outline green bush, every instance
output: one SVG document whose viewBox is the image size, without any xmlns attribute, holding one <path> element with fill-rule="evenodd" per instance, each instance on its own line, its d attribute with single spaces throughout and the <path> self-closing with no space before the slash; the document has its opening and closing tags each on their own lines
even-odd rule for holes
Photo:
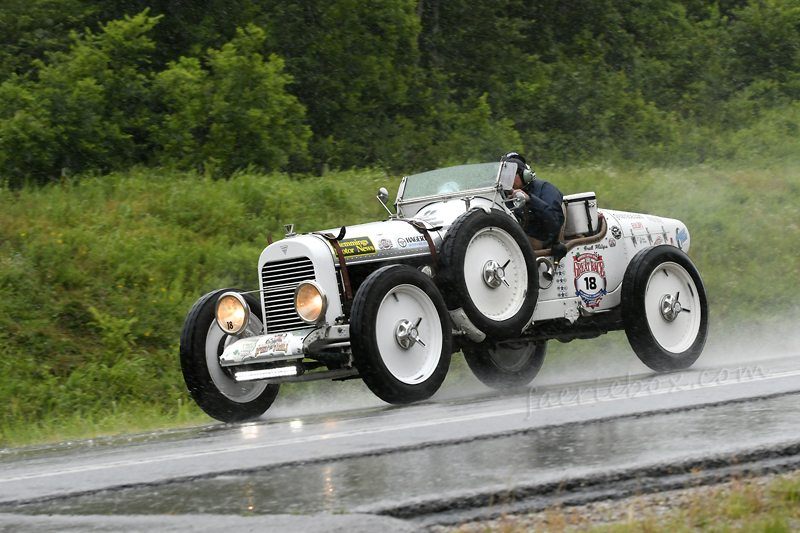
<svg viewBox="0 0 800 533">
<path fill-rule="evenodd" d="M 58 179 L 63 168 L 79 172 L 91 169 L 106 171 L 123 168 L 137 162 L 138 140 L 144 133 L 151 119 L 148 107 L 149 85 L 147 74 L 143 67 L 154 44 L 146 35 L 158 20 L 141 14 L 123 21 L 113 21 L 102 27 L 102 33 L 72 34 L 72 44 L 68 53 L 59 52 L 51 55 L 46 63 L 35 59 L 36 76 L 13 76 L 0 86 L 0 167 L 12 185 L 19 186 L 25 178 L 32 178 L 40 184 Z"/>
<path fill-rule="evenodd" d="M 251 25 L 219 50 L 209 50 L 205 64 L 195 58 L 182 58 L 157 74 L 149 70 L 149 57 L 155 45 L 148 35 L 160 19 L 142 14 L 104 25 L 99 33 L 72 34 L 70 51 L 51 54 L 47 61 L 34 60 L 35 75 L 13 76 L 0 85 L 0 171 L 9 185 L 18 188 L 27 178 L 41 184 L 58 180 L 63 175 L 93 170 L 103 172 L 126 169 L 137 163 L 158 163 L 186 169 L 200 169 L 229 176 L 233 171 L 253 166 L 267 170 L 287 167 L 290 160 L 304 161 L 311 132 L 303 122 L 305 109 L 284 88 L 292 79 L 283 72 L 283 60 L 273 54 L 266 62 L 258 52 L 266 38 L 263 30 Z"/>
<path fill-rule="evenodd" d="M 155 76 L 154 87 L 158 100 L 166 104 L 167 110 L 151 131 L 153 141 L 158 147 L 158 160 L 165 164 L 175 164 L 183 168 L 206 168 L 220 171 L 227 176 L 236 170 L 252 166 L 267 169 L 285 168 L 291 157 L 296 160 L 305 158 L 310 129 L 302 123 L 305 111 L 295 97 L 286 94 L 285 87 L 292 79 L 283 73 L 283 61 L 273 53 L 266 63 L 258 52 L 266 38 L 264 31 L 250 24 L 245 31 L 239 29 L 238 36 L 220 50 L 209 50 L 207 59 L 208 69 L 202 69 L 199 59 L 183 57 Z"/>
</svg>

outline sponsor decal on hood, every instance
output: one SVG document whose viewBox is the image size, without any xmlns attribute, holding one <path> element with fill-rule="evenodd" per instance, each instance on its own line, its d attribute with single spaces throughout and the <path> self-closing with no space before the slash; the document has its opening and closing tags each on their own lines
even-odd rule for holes
<svg viewBox="0 0 800 533">
<path fill-rule="evenodd" d="M 372 255 L 376 254 L 376 249 L 373 243 L 369 237 L 358 237 L 354 238 L 344 239 L 339 242 L 342 252 L 345 257 L 355 257 L 359 256 Z"/>
</svg>

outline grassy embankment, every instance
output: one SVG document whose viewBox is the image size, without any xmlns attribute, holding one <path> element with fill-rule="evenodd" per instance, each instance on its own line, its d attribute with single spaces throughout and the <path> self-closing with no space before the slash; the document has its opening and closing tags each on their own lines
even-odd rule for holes
<svg viewBox="0 0 800 533">
<path fill-rule="evenodd" d="M 684 490 L 638 496 L 624 500 L 598 503 L 582 507 L 552 508 L 542 512 L 523 516 L 507 516 L 481 524 L 473 524 L 451 529 L 452 533 L 480 530 L 487 533 L 563 533 L 577 531 L 588 533 L 662 533 L 743 531 L 765 533 L 786 533 L 800 529 L 800 477 L 794 473 L 770 479 L 752 478 L 738 478 L 720 486 L 695 487 Z"/>
<path fill-rule="evenodd" d="M 218 287 L 257 288 L 256 260 L 270 233 L 277 238 L 283 234 L 282 224 L 292 222 L 302 232 L 379 219 L 386 215 L 374 197 L 381 184 L 393 191 L 399 180 L 378 171 L 339 172 L 318 179 L 242 174 L 228 181 L 208 181 L 189 174 L 135 170 L 120 176 L 90 177 L 40 189 L 0 190 L 0 405 L 0 447 L 208 422 L 186 394 L 178 364 L 178 339 L 184 315 L 199 296 Z M 618 170 L 602 166 L 577 168 L 537 168 L 538 176 L 557 184 L 566 194 L 594 189 L 602 207 L 658 214 L 686 221 L 693 236 L 691 253 L 707 283 L 714 324 L 761 319 L 799 311 L 795 295 L 800 285 L 800 258 L 796 252 L 800 236 L 800 167 L 723 169 L 703 166 L 686 170 Z M 551 356 L 570 351 L 571 346 L 553 343 Z"/>
</svg>

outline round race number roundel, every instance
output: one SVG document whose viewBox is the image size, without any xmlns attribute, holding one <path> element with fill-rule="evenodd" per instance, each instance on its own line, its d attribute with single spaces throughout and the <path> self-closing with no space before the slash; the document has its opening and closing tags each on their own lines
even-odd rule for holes
<svg viewBox="0 0 800 533">
<path fill-rule="evenodd" d="M 601 255 L 594 253 L 577 254 L 574 258 L 574 272 L 576 295 L 580 296 L 586 306 L 590 309 L 594 309 L 598 307 L 602 299 L 607 293 L 607 285 L 604 262 Z"/>
</svg>

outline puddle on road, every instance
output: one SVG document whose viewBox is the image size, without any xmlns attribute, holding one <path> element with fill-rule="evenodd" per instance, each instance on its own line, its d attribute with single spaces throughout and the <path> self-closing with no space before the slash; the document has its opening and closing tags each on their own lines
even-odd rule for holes
<svg viewBox="0 0 800 533">
<path fill-rule="evenodd" d="M 173 513 L 252 514 L 347 512 L 360 506 L 384 502 L 399 502 L 414 498 L 473 490 L 480 487 L 511 487 L 519 483 L 552 481 L 602 470 L 652 464 L 713 453 L 723 453 L 800 438 L 800 412 L 797 408 L 797 395 L 712 407 L 667 415 L 624 419 L 578 426 L 533 431 L 526 434 L 368 457 L 273 469 L 248 475 L 224 476 L 154 487 L 115 491 L 20 507 L 8 511 L 32 514 L 161 514 Z"/>
</svg>

